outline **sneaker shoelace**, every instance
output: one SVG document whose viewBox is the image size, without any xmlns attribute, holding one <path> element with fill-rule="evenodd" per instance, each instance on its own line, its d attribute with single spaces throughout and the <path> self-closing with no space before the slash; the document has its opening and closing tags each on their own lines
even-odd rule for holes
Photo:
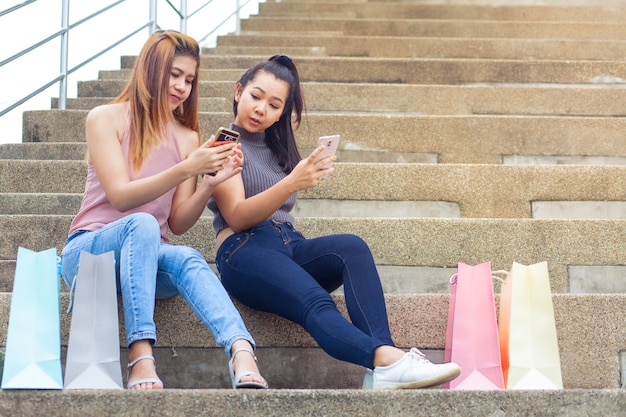
<svg viewBox="0 0 626 417">
<path fill-rule="evenodd" d="M 415 348 L 411 348 L 408 354 L 411 359 L 423 365 L 432 363 L 426 358 L 426 357 L 419 349 Z"/>
</svg>

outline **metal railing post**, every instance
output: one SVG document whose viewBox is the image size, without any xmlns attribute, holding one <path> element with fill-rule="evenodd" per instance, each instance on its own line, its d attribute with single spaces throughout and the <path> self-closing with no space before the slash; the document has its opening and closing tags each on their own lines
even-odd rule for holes
<svg viewBox="0 0 626 417">
<path fill-rule="evenodd" d="M 188 13 L 187 12 L 187 0 L 181 0 L 180 7 L 181 8 L 180 13 L 180 32 L 186 34 L 187 34 Z"/>
<path fill-rule="evenodd" d="M 69 12 L 70 0 L 62 0 L 62 23 L 61 21 L 62 31 L 60 39 L 61 41 L 60 64 L 60 75 L 61 77 L 59 87 L 58 109 L 66 109 L 67 98 L 68 72 L 68 58 L 69 36 Z"/>
<path fill-rule="evenodd" d="M 149 3 L 149 31 L 150 31 L 149 35 L 153 33 L 157 30 L 157 0 L 150 0 Z"/>
<path fill-rule="evenodd" d="M 236 29 L 235 33 L 238 35 L 240 34 L 241 30 L 241 26 L 240 17 L 241 19 L 240 12 L 240 8 L 241 8 L 240 4 L 240 0 L 236 0 L 236 6 L 235 4 L 236 10 L 235 8 L 236 14 Z"/>
</svg>

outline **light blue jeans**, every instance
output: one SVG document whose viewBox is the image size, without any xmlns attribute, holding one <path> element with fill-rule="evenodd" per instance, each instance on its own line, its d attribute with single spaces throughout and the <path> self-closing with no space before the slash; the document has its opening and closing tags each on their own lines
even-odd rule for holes
<svg viewBox="0 0 626 417">
<path fill-rule="evenodd" d="M 61 256 L 63 279 L 70 288 L 78 270 L 80 252 L 85 251 L 98 255 L 111 251 L 115 252 L 117 287 L 123 302 L 126 336 L 128 346 L 135 341 L 149 339 L 153 344 L 156 340 L 156 327 L 153 319 L 155 299 L 166 298 L 180 294 L 207 328 L 213 333 L 216 342 L 223 347 L 229 356 L 233 341 L 245 339 L 255 346 L 254 340 L 246 328 L 241 317 L 218 278 L 210 268 L 202 254 L 190 247 L 161 243 L 158 221 L 148 213 L 134 213 L 94 231 L 79 231 L 69 236 L 65 243 Z"/>
</svg>

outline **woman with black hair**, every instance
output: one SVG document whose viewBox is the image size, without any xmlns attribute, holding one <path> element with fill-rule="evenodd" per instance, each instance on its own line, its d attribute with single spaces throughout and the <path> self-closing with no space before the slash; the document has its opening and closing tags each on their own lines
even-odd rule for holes
<svg viewBox="0 0 626 417">
<path fill-rule="evenodd" d="M 235 118 L 231 128 L 241 133 L 240 141 L 244 155 L 243 171 L 217 186 L 208 204 L 214 215 L 217 250 L 216 261 L 223 285 L 235 298 L 255 309 L 277 314 L 304 327 L 327 353 L 338 359 L 367 367 L 363 387 L 378 389 L 421 388 L 442 384 L 460 375 L 460 368 L 455 363 L 433 364 L 415 347 L 407 353 L 395 346 L 390 333 L 383 291 L 370 249 L 360 237 L 350 234 L 337 234 L 308 239 L 294 228 L 295 219 L 290 213 L 295 204 L 298 192 L 316 186 L 321 178 L 331 173 L 334 156 L 318 159 L 324 147 L 320 147 L 302 160 L 297 149 L 291 118 L 294 113 L 296 129 L 300 124 L 304 103 L 298 72 L 290 57 L 278 55 L 251 67 L 237 83 L 233 106 Z M 343 317 L 329 293 L 343 285 L 350 322 Z"/>
</svg>

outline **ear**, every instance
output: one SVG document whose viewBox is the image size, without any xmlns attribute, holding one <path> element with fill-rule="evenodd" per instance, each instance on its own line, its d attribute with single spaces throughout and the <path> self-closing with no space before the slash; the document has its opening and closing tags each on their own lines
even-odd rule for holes
<svg viewBox="0 0 626 417">
<path fill-rule="evenodd" d="M 243 90 L 243 86 L 241 83 L 237 83 L 236 85 L 236 89 L 234 99 L 234 101 L 238 103 L 241 97 Z"/>
</svg>

